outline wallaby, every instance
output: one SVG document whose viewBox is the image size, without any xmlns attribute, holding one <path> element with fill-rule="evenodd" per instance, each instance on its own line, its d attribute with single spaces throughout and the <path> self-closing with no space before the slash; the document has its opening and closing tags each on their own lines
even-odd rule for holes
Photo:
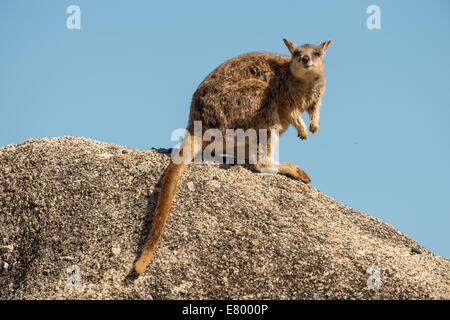
<svg viewBox="0 0 450 320">
<path fill-rule="evenodd" d="M 177 157 L 183 157 L 184 161 L 176 161 L 172 160 L 162 179 L 162 184 L 155 211 L 152 226 L 140 257 L 134 266 L 137 275 L 142 274 L 150 260 L 163 231 L 178 181 L 188 163 L 193 159 L 197 152 L 202 150 L 209 144 L 194 136 L 194 121 L 201 121 L 203 131 L 213 128 L 218 129 L 225 135 L 227 129 L 266 129 L 268 133 L 267 148 L 257 151 L 264 154 L 258 158 L 254 167 L 255 171 L 260 172 L 265 168 L 275 165 L 273 158 L 273 144 L 275 140 L 271 128 L 282 134 L 292 123 L 301 139 L 307 139 L 308 130 L 300 115 L 305 111 L 309 113 L 310 121 L 309 129 L 313 134 L 318 130 L 319 112 L 326 82 L 324 71 L 323 57 L 331 42 L 328 40 L 319 45 L 306 44 L 299 46 L 286 39 L 283 39 L 292 56 L 261 52 L 247 53 L 228 60 L 211 72 L 198 87 L 193 96 L 191 105 L 186 137 L 183 141 Z M 309 183 L 311 178 L 293 163 L 276 163 L 278 173 Z M 251 156 L 248 151 L 244 157 L 248 158 Z M 260 161 L 264 156 L 266 161 Z"/>
</svg>

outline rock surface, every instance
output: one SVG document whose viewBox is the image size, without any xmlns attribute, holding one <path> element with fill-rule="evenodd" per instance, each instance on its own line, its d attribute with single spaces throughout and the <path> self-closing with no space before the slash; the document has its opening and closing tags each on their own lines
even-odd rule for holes
<svg viewBox="0 0 450 320">
<path fill-rule="evenodd" d="M 159 190 L 160 180 L 169 162 L 168 150 L 136 150 L 83 138 L 63 137 L 28 141 L 0 148 L 0 299 L 309 299 L 450 299 L 450 260 L 435 255 L 388 224 L 336 202 L 310 186 L 283 176 L 257 174 L 245 167 L 202 164 L 189 166 L 180 181 L 162 239 L 152 261 L 143 275 L 135 281 L 130 274 L 146 236 Z"/>
</svg>

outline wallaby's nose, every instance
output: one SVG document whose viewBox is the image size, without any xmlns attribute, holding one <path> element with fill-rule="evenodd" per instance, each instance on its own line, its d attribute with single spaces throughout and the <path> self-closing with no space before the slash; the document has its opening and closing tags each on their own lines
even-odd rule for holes
<svg viewBox="0 0 450 320">
<path fill-rule="evenodd" d="M 302 63 L 304 64 L 308 64 L 310 60 L 310 57 L 308 56 L 303 56 L 302 59 Z"/>
</svg>

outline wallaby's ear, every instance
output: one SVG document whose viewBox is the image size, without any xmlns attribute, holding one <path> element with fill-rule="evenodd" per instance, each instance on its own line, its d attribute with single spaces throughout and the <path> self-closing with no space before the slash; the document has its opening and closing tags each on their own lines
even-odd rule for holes
<svg viewBox="0 0 450 320">
<path fill-rule="evenodd" d="M 294 54 L 294 51 L 296 47 L 296 45 L 285 38 L 283 38 L 283 40 L 285 44 L 289 50 L 292 55 Z"/>
<path fill-rule="evenodd" d="M 320 47 L 323 54 L 326 52 L 331 42 L 331 39 L 329 39 L 319 45 L 319 47 Z"/>
</svg>

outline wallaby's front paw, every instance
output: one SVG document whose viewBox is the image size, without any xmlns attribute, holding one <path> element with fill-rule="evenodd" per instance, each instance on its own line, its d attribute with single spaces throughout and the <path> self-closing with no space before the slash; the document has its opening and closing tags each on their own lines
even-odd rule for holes
<svg viewBox="0 0 450 320">
<path fill-rule="evenodd" d="M 298 137 L 302 139 L 302 140 L 306 140 L 308 135 L 307 131 L 305 130 L 306 131 L 298 132 Z"/>
<path fill-rule="evenodd" d="M 309 128 L 312 133 L 314 133 L 319 129 L 319 125 L 318 124 L 310 123 L 310 128 Z"/>
</svg>

